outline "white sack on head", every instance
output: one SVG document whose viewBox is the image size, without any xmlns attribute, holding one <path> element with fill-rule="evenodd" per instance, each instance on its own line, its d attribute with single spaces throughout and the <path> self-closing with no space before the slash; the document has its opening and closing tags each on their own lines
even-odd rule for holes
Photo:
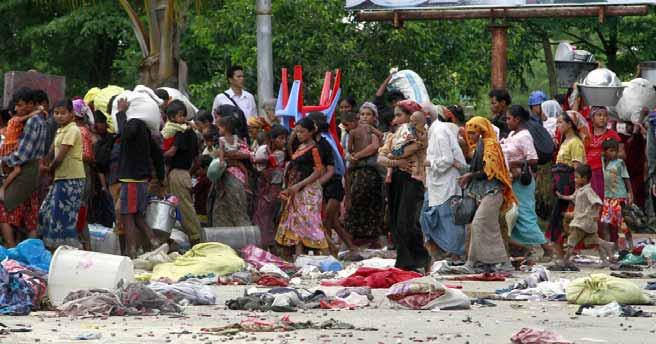
<svg viewBox="0 0 656 344">
<path fill-rule="evenodd" d="M 388 90 L 396 89 L 402 92 L 406 98 L 413 100 L 420 104 L 430 100 L 429 96 L 422 78 L 418 74 L 411 70 L 403 70 L 395 73 L 391 78 L 388 84 Z"/>
<path fill-rule="evenodd" d="M 160 125 L 161 119 L 159 106 L 151 97 L 144 92 L 124 91 L 117 96 L 112 104 L 112 111 L 111 116 L 114 127 L 113 129 L 116 130 L 117 121 L 116 118 L 117 109 L 119 100 L 126 98 L 130 105 L 126 113 L 127 120 L 132 119 L 139 119 L 145 122 L 149 129 L 154 132 L 158 132 L 160 129 Z"/>
<path fill-rule="evenodd" d="M 187 111 L 187 115 L 186 119 L 189 120 L 193 119 L 198 111 L 198 110 L 191 102 L 188 97 L 181 92 L 177 89 L 166 87 L 161 87 L 157 89 L 166 90 L 172 100 L 181 100 L 185 104 Z"/>
<path fill-rule="evenodd" d="M 158 97 L 152 89 L 143 85 L 136 85 L 133 91 L 145 94 L 151 98 L 158 106 L 161 106 L 164 102 L 165 101 Z"/>
<path fill-rule="evenodd" d="M 630 81 L 622 94 L 622 96 L 616 106 L 618 117 L 623 121 L 630 121 L 634 123 L 638 123 L 640 119 L 640 114 L 644 106 L 652 110 L 656 105 L 656 91 L 650 81 L 641 78 L 637 78 Z"/>
</svg>

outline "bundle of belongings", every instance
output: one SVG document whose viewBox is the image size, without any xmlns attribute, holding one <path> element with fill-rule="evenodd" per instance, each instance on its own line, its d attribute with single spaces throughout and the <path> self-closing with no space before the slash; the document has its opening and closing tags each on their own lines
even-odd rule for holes
<svg viewBox="0 0 656 344">
<path fill-rule="evenodd" d="M 566 289 L 566 295 L 568 303 L 583 305 L 605 305 L 615 301 L 620 304 L 627 305 L 639 305 L 652 304 L 651 299 L 635 284 L 627 280 L 610 276 L 603 274 L 591 274 L 590 276 L 577 279 L 571 282 Z"/>
<path fill-rule="evenodd" d="M 433 278 L 427 277 L 416 278 L 395 284 L 390 288 L 386 296 L 393 304 L 402 308 L 416 310 L 438 309 L 442 310 L 451 309 L 469 309 L 471 304 L 469 299 L 464 293 L 459 290 L 445 287 Z"/>
<path fill-rule="evenodd" d="M 232 310 L 249 310 L 283 312 L 292 312 L 298 309 L 311 309 L 315 308 L 332 309 L 353 309 L 366 306 L 373 300 L 373 296 L 369 288 L 351 288 L 339 290 L 335 295 L 328 295 L 325 291 L 321 290 L 310 291 L 306 289 L 296 288 L 279 287 L 268 290 L 264 290 L 253 288 L 246 290 L 244 296 L 234 299 L 228 300 L 225 305 Z"/>
<path fill-rule="evenodd" d="M 33 310 L 39 309 L 40 305 L 46 294 L 47 286 L 46 275 L 42 270 L 24 265 L 16 261 L 9 259 L 5 259 L 0 266 L 0 315 L 27 315 Z"/>
</svg>

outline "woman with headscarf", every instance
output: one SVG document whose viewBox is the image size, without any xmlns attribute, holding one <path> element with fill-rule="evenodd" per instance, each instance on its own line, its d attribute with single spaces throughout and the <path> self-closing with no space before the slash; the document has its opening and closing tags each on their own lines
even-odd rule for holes
<svg viewBox="0 0 656 344">
<path fill-rule="evenodd" d="M 531 119 L 529 112 L 520 105 L 512 105 L 509 109 L 506 119 L 506 123 L 511 131 L 507 138 L 501 140 L 501 147 L 509 166 L 512 177 L 512 188 L 518 202 L 517 221 L 511 233 L 511 243 L 517 245 L 528 248 L 527 261 L 531 261 L 534 246 L 543 245 L 546 256 L 551 256 L 551 248 L 549 247 L 543 233 L 538 224 L 535 203 L 535 198 L 536 185 L 533 171 L 537 165 L 538 157 L 531 134 L 528 129 L 528 123 Z"/>
<path fill-rule="evenodd" d="M 590 119 L 592 125 L 589 140 L 584 141 L 587 164 L 592 168 L 592 178 L 590 182 L 593 189 L 602 200 L 604 199 L 604 180 L 602 158 L 603 151 L 602 146 L 603 142 L 607 140 L 613 139 L 620 143 L 619 156 L 624 158 L 624 148 L 620 136 L 613 130 L 608 128 L 609 113 L 607 107 L 593 106 L 591 110 Z"/>
<path fill-rule="evenodd" d="M 541 106 L 543 118 L 543 122 L 542 123 L 544 127 L 549 133 L 552 137 L 555 137 L 557 126 L 557 122 L 558 116 L 562 113 L 562 109 L 559 103 L 555 100 L 549 100 L 542 103 Z"/>
<path fill-rule="evenodd" d="M 502 211 L 506 211 L 516 200 L 512 190 L 510 174 L 506 164 L 504 155 L 492 125 L 486 118 L 478 116 L 469 120 L 466 125 L 466 138 L 469 146 L 470 166 L 470 171 L 460 177 L 459 184 L 466 189 L 468 194 L 477 200 L 478 206 L 470 227 L 471 235 L 466 266 L 472 268 L 478 263 L 493 266 L 495 270 L 502 271 L 514 270 L 509 259 L 501 232 L 499 218 Z"/>
<path fill-rule="evenodd" d="M 385 143 L 379 150 L 378 163 L 388 168 L 392 168 L 391 181 L 389 185 L 389 203 L 390 229 L 397 254 L 396 267 L 401 269 L 408 270 L 428 269 L 429 257 L 423 245 L 423 237 L 419 221 L 423 201 L 424 187 L 422 181 L 412 178 L 416 174 L 417 164 L 414 158 L 391 160 L 386 157 L 391 153 L 395 136 L 400 135 L 403 125 L 410 122 L 410 117 L 414 112 L 421 111 L 421 106 L 412 100 L 405 100 L 398 103 L 395 109 L 395 115 L 394 124 L 398 125 L 397 132 L 387 137 Z"/>
<path fill-rule="evenodd" d="M 562 214 L 567 211 L 570 202 L 556 197 L 556 192 L 566 196 L 570 195 L 575 191 L 574 176 L 574 170 L 579 163 L 585 163 L 586 161 L 584 146 L 583 142 L 584 138 L 589 136 L 588 131 L 587 123 L 581 114 L 575 111 L 568 111 L 559 116 L 558 121 L 558 129 L 561 134 L 561 143 L 557 155 L 555 164 L 552 168 L 553 184 L 552 188 L 556 202 L 552 211 L 546 236 L 553 242 L 558 243 L 555 247 L 558 251 L 560 257 L 562 254 L 563 234 Z"/>
</svg>

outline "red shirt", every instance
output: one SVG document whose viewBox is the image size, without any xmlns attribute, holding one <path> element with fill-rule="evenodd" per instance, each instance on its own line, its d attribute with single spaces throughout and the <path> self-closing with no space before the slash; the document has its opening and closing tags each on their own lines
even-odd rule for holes
<svg viewBox="0 0 656 344">
<path fill-rule="evenodd" d="M 610 139 L 615 139 L 619 143 L 623 142 L 622 141 L 619 135 L 613 130 L 607 128 L 606 132 L 600 135 L 594 135 L 593 129 L 590 140 L 586 143 L 585 147 L 587 164 L 591 167 L 592 170 L 601 169 L 602 167 L 602 161 L 601 159 L 603 151 L 602 146 L 603 142 Z"/>
</svg>

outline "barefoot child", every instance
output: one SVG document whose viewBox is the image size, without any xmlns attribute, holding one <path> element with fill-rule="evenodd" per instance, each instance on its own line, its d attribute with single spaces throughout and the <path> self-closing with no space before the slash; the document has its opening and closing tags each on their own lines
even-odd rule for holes
<svg viewBox="0 0 656 344">
<path fill-rule="evenodd" d="M 597 245 L 598 249 L 599 255 L 604 265 L 608 264 L 607 258 L 612 255 L 612 245 L 608 242 L 599 238 L 597 224 L 602 203 L 601 200 L 591 187 L 590 180 L 592 175 L 592 171 L 588 164 L 579 164 L 575 170 L 575 178 L 576 191 L 570 196 L 565 196 L 559 193 L 556 194 L 560 199 L 572 201 L 575 207 L 573 212 L 564 214 L 565 220 L 572 219 L 568 226 L 566 225 L 567 221 L 564 221 L 565 225 L 565 230 L 568 235 L 566 245 L 567 250 L 565 255 L 563 264 L 566 266 L 571 266 L 570 258 L 572 257 L 575 247 L 581 240 L 587 245 Z"/>
<path fill-rule="evenodd" d="M 609 139 L 602 143 L 603 155 L 602 161 L 603 165 L 604 183 L 604 198 L 601 216 L 601 220 L 604 239 L 610 238 L 610 227 L 612 227 L 617 231 L 622 230 L 623 219 L 622 208 L 631 205 L 633 201 L 633 196 L 628 171 L 624 161 L 618 157 L 619 142 L 613 139 Z M 630 231 L 627 227 L 623 227 L 626 229 L 624 233 L 629 249 L 633 248 L 632 236 Z M 615 249 L 617 249 L 617 243 L 615 243 Z"/>
<path fill-rule="evenodd" d="M 21 135 L 22 135 L 24 126 L 26 121 L 33 116 L 43 111 L 43 109 L 40 105 L 36 110 L 30 113 L 26 114 L 17 113 L 8 121 L 8 125 L 5 133 L 5 137 L 0 146 L 0 156 L 5 157 L 17 150 Z M 8 186 L 12 183 L 21 172 L 21 167 L 17 165 L 13 167 L 5 179 L 0 189 L 0 201 L 4 201 L 5 191 Z M 3 174 L 5 174 L 4 168 L 9 166 L 3 165 Z"/>
</svg>

